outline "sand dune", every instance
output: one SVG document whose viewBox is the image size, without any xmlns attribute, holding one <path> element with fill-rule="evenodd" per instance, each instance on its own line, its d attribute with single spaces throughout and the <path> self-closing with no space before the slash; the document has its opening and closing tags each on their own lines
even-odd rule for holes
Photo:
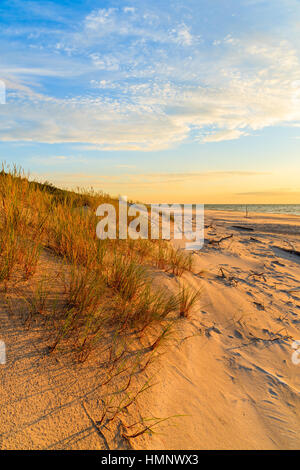
<svg viewBox="0 0 300 470">
<path fill-rule="evenodd" d="M 156 432 L 133 439 L 131 445 L 135 448 L 160 449 L 296 449 L 300 447 L 300 426 L 299 367 L 292 362 L 292 342 L 300 337 L 300 257 L 286 252 L 282 248 L 300 249 L 300 217 L 286 216 L 252 215 L 245 220 L 244 214 L 206 211 L 205 248 L 194 255 L 195 267 L 192 273 L 185 273 L 182 278 L 186 284 L 203 290 L 200 306 L 194 310 L 190 317 L 179 320 L 173 337 L 166 343 L 147 375 L 157 384 L 139 399 L 137 413 L 144 417 L 157 417 L 162 418 L 180 415 L 166 421 L 156 428 Z M 15 316 L 10 316 L 3 302 L 0 312 L 1 337 L 7 344 L 8 364 L 0 366 L 0 448 L 5 449 L 65 449 L 83 448 L 92 449 L 123 448 L 127 445 L 114 434 L 101 435 L 94 424 L 100 410 L 102 391 L 97 388 L 97 370 L 101 361 L 70 366 L 65 360 L 45 354 L 48 336 L 40 327 L 26 329 Z M 154 280 L 172 291 L 178 287 L 178 279 L 166 273 L 157 273 Z M 231 225 L 248 225 L 255 230 L 250 232 L 237 229 Z M 42 270 L 55 262 L 44 256 Z M 207 243 L 232 234 L 233 236 L 217 244 Z"/>
</svg>

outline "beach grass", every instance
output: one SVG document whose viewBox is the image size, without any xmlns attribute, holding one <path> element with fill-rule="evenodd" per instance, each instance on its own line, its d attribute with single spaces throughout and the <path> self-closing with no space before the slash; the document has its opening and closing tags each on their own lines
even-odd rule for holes
<svg viewBox="0 0 300 470">
<path fill-rule="evenodd" d="M 10 168 L 3 165 L 0 174 L 0 244 L 1 248 L 0 263 L 0 282 L 5 283 L 13 280 L 15 284 L 29 280 L 34 276 L 42 253 L 46 250 L 52 255 L 61 260 L 63 267 L 60 277 L 60 281 L 64 287 L 64 292 L 54 306 L 48 299 L 47 286 L 45 282 L 32 289 L 32 297 L 25 300 L 28 310 L 27 318 L 32 320 L 35 315 L 43 315 L 45 320 L 50 317 L 54 338 L 50 350 L 55 351 L 60 343 L 68 344 L 68 339 L 83 358 L 85 349 L 89 353 L 108 332 L 113 339 L 129 337 L 133 331 L 144 332 L 146 328 L 154 324 L 161 327 L 161 331 L 156 330 L 159 339 L 168 327 L 166 323 L 171 313 L 179 315 L 186 314 L 195 302 L 194 296 L 182 291 L 179 296 L 174 294 L 167 294 L 163 288 L 154 286 L 151 280 L 151 273 L 157 269 L 169 272 L 175 276 L 181 276 L 184 272 L 192 269 L 192 258 L 184 252 L 173 248 L 169 242 L 164 240 L 121 240 L 97 239 L 96 230 L 97 221 L 96 210 L 100 204 L 108 202 L 113 205 L 118 213 L 118 200 L 102 192 L 88 191 L 70 191 L 56 188 L 48 182 L 44 183 L 29 180 L 22 170 L 15 166 Z"/>
</svg>

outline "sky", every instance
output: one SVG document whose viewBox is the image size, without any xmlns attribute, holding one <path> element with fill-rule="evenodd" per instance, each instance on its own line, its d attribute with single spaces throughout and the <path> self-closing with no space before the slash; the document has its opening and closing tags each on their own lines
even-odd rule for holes
<svg viewBox="0 0 300 470">
<path fill-rule="evenodd" d="M 146 202 L 217 203 L 300 203 L 300 0 L 118 0 L 114 1 L 86 0 L 45 1 L 0 0 L 0 89 L 5 86 L 7 102 L 0 104 L 0 160 L 19 165 L 35 179 L 48 181 L 65 188 L 92 188 Z"/>
</svg>

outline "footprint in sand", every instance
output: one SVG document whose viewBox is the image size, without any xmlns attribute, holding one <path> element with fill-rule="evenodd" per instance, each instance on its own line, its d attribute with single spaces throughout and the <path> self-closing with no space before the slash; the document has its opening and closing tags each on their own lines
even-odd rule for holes
<svg viewBox="0 0 300 470">
<path fill-rule="evenodd" d="M 272 396 L 277 397 L 278 397 L 278 395 L 273 389 L 269 388 L 269 392 Z"/>
</svg>

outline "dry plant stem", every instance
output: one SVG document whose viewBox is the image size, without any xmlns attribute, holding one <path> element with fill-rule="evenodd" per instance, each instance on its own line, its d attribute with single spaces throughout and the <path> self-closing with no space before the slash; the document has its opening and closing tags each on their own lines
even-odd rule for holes
<svg viewBox="0 0 300 470">
<path fill-rule="evenodd" d="M 211 244 L 215 244 L 219 245 L 222 241 L 229 239 L 233 237 L 233 234 L 230 235 L 226 236 L 225 236 L 221 238 L 218 240 L 211 240 L 207 243 Z"/>
</svg>

